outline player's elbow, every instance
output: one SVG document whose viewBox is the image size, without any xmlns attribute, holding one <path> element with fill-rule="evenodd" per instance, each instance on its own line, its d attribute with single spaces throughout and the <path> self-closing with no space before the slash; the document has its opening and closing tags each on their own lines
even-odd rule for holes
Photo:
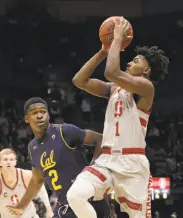
<svg viewBox="0 0 183 218">
<path fill-rule="evenodd" d="M 116 77 L 116 73 L 118 71 L 114 68 L 106 68 L 104 75 L 107 80 L 112 81 L 114 81 L 112 80 Z"/>
<path fill-rule="evenodd" d="M 74 76 L 72 80 L 72 82 L 76 87 L 80 88 L 84 88 L 85 84 L 85 81 L 80 80 L 77 76 Z"/>
<path fill-rule="evenodd" d="M 33 184 L 42 185 L 44 184 L 44 179 L 42 177 L 32 176 L 31 181 Z"/>
<path fill-rule="evenodd" d="M 96 136 L 95 141 L 95 145 L 99 144 L 100 145 L 101 145 L 103 137 L 103 135 L 98 133 Z"/>
<path fill-rule="evenodd" d="M 76 86 L 78 86 L 79 82 L 76 76 L 74 76 L 72 80 L 72 83 Z"/>
</svg>

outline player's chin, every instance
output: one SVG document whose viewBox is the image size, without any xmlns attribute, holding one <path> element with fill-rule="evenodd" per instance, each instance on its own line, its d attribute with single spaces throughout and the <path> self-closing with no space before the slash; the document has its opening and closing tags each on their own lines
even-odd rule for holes
<svg viewBox="0 0 183 218">
<path fill-rule="evenodd" d="M 9 170 L 13 169 L 13 166 L 8 166 L 5 168 Z"/>
<path fill-rule="evenodd" d="M 42 131 L 46 129 L 48 126 L 49 125 L 45 122 L 41 123 L 37 123 L 37 129 L 38 131 Z"/>
</svg>

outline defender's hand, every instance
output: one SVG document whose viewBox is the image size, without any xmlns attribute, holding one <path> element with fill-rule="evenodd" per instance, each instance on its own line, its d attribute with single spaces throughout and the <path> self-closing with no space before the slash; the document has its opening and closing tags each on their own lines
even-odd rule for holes
<svg viewBox="0 0 183 218">
<path fill-rule="evenodd" d="M 11 205 L 7 206 L 8 210 L 12 215 L 16 215 L 18 217 L 22 215 L 24 211 L 24 209 L 20 208 L 19 208 L 16 206 L 9 206 Z"/>
<path fill-rule="evenodd" d="M 46 218 L 52 218 L 54 216 L 53 211 L 47 211 L 46 214 Z"/>
<path fill-rule="evenodd" d="M 55 215 L 54 214 L 52 210 L 51 206 L 47 206 L 49 207 L 46 207 L 46 218 L 51 218 Z"/>
</svg>

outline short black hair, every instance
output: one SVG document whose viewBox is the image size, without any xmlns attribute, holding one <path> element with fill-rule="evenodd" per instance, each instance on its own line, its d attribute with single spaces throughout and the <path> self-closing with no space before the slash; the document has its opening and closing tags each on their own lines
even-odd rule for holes
<svg viewBox="0 0 183 218">
<path fill-rule="evenodd" d="M 48 106 L 47 102 L 42 99 L 43 98 L 37 97 L 33 97 L 29 99 L 25 102 L 24 107 L 24 114 L 27 114 L 28 108 L 29 110 L 30 105 L 38 103 L 42 103 L 43 104 L 48 108 Z"/>
<path fill-rule="evenodd" d="M 165 77 L 166 74 L 168 74 L 168 69 L 169 61 L 168 57 L 165 56 L 164 51 L 160 49 L 156 46 L 149 47 L 149 48 L 146 46 L 142 47 L 136 47 L 135 52 L 136 50 L 137 55 L 141 55 L 145 57 L 145 59 L 148 61 L 150 68 L 151 66 L 150 79 L 154 84 L 156 84 Z"/>
</svg>

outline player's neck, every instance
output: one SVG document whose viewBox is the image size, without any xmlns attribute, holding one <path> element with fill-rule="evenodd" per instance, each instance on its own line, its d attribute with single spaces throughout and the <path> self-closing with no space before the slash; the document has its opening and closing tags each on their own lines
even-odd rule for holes
<svg viewBox="0 0 183 218">
<path fill-rule="evenodd" d="M 40 132 L 42 133 L 35 132 L 33 131 L 36 139 L 40 139 L 44 137 L 45 133 L 46 132 Z"/>
<path fill-rule="evenodd" d="M 6 182 L 11 183 L 15 181 L 15 178 L 17 177 L 16 173 L 17 174 L 16 168 L 15 168 L 11 170 L 6 170 L 2 168 L 2 171 L 1 172 Z"/>
<path fill-rule="evenodd" d="M 50 125 L 49 123 L 47 127 L 44 131 L 41 132 L 37 132 L 33 131 L 34 134 L 36 139 L 40 139 L 44 137 L 46 133 L 46 132 L 50 126 Z"/>
</svg>

